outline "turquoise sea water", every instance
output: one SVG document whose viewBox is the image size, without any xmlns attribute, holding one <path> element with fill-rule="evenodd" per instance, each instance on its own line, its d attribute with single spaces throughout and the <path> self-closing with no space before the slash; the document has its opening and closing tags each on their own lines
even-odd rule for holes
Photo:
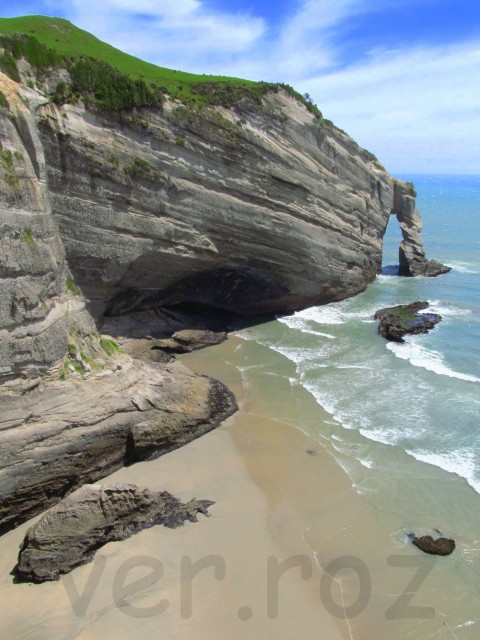
<svg viewBox="0 0 480 640">
<path fill-rule="evenodd" d="M 459 586 L 455 593 L 445 592 L 440 601 L 454 603 L 459 617 L 454 637 L 474 638 L 480 624 L 477 614 L 473 615 L 471 603 L 480 598 L 480 176 L 403 176 L 417 187 L 417 201 L 424 223 L 423 233 L 427 256 L 453 267 L 451 272 L 436 278 L 403 278 L 395 275 L 401 234 L 396 218 L 392 217 L 384 242 L 384 271 L 365 292 L 349 300 L 309 309 L 240 331 L 238 335 L 285 356 L 296 368 L 291 385 L 303 385 L 332 416 L 331 430 L 328 434 L 340 463 L 349 474 L 358 491 L 375 505 L 385 530 L 395 544 L 400 544 L 409 531 L 432 534 L 436 530 L 457 540 L 457 550 L 447 582 L 455 576 Z M 443 321 L 427 335 L 407 337 L 405 344 L 391 343 L 379 336 L 373 314 L 378 308 L 417 301 L 428 300 L 431 310 L 443 315 Z M 309 424 L 305 431 L 319 440 L 326 435 Z"/>
<path fill-rule="evenodd" d="M 417 202 L 424 221 L 424 239 L 427 255 L 453 267 L 451 273 L 435 278 L 403 278 L 393 275 L 398 264 L 398 247 L 401 235 L 397 220 L 392 216 L 384 242 L 384 272 L 363 294 L 343 302 L 312 308 L 277 320 L 278 326 L 264 325 L 248 331 L 261 341 L 296 363 L 298 380 L 344 427 L 363 436 L 364 452 L 357 453 L 365 466 L 373 466 L 374 451 L 367 443 L 372 442 L 395 445 L 416 459 L 458 475 L 480 494 L 480 176 L 412 176 L 418 192 Z M 431 309 L 443 315 L 443 322 L 428 335 L 409 337 L 405 344 L 389 343 L 377 335 L 377 325 L 371 318 L 377 308 L 416 301 L 429 300 Z"/>
</svg>

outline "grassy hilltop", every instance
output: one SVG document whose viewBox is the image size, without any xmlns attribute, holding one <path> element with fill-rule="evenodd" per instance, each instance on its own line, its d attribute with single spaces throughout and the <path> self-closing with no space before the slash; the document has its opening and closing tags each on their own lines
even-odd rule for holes
<svg viewBox="0 0 480 640">
<path fill-rule="evenodd" d="M 73 82 L 69 87 L 60 87 L 52 99 L 59 103 L 81 99 L 89 101 L 91 106 L 98 109 L 115 110 L 146 106 L 159 107 L 163 101 L 162 94 L 167 94 L 182 101 L 187 106 L 196 107 L 220 105 L 228 108 L 245 98 L 260 104 L 262 95 L 282 88 L 304 105 L 320 121 L 325 122 L 317 106 L 286 84 L 258 82 L 232 77 L 189 73 L 158 66 L 125 53 L 106 43 L 64 19 L 37 15 L 12 18 L 0 18 L 0 46 L 5 50 L 0 56 L 0 69 L 16 81 L 20 80 L 16 62 L 21 58 L 25 58 L 41 73 L 55 67 L 67 67 Z"/>
<path fill-rule="evenodd" d="M 45 46 L 54 50 L 62 56 L 76 58 L 82 56 L 88 56 L 107 63 L 133 80 L 141 80 L 148 84 L 154 83 L 167 89 L 170 94 L 181 96 L 189 96 L 191 85 L 208 82 L 213 83 L 226 83 L 243 86 L 253 86 L 258 83 L 233 77 L 193 74 L 157 66 L 123 52 L 97 38 L 91 34 L 75 26 L 67 20 L 37 15 L 12 18 L 0 18 L 0 33 L 5 35 L 24 34 L 32 36 Z"/>
</svg>

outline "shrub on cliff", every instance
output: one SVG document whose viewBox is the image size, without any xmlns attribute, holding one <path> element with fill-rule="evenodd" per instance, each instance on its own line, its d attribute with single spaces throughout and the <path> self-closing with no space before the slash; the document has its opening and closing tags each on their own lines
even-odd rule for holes
<svg viewBox="0 0 480 640">
<path fill-rule="evenodd" d="M 15 61 L 23 58 L 41 75 L 53 68 L 66 68 L 72 80 L 72 85 L 60 82 L 51 99 L 58 104 L 76 101 L 81 98 L 98 110 L 128 110 L 137 107 L 152 107 L 161 108 L 163 104 L 163 95 L 159 87 L 150 87 L 142 80 L 135 80 L 105 62 L 88 57 L 72 58 L 62 56 L 39 42 L 35 37 L 23 34 L 0 35 L 0 45 L 4 50 L 0 58 L 0 69 L 16 82 L 22 81 Z"/>
<path fill-rule="evenodd" d="M 9 109 L 9 103 L 6 96 L 5 95 L 1 90 L 0 93 L 0 108 Z"/>
<path fill-rule="evenodd" d="M 100 110 L 128 110 L 138 107 L 152 107 L 161 108 L 163 104 L 163 96 L 160 90 L 149 88 L 142 80 L 133 80 L 115 69 L 107 63 L 91 58 L 82 58 L 71 61 L 67 66 L 72 82 L 71 91 L 82 96 L 83 100 Z"/>
<path fill-rule="evenodd" d="M 191 93 L 198 98 L 198 102 L 211 106 L 222 106 L 226 108 L 230 108 L 244 100 L 260 104 L 262 96 L 269 91 L 278 91 L 278 85 L 264 82 L 252 83 L 214 82 L 213 81 L 191 84 Z"/>
<path fill-rule="evenodd" d="M 7 50 L 6 48 L 1 56 L 0 54 L 0 70 L 13 80 L 19 83 L 20 79 L 20 76 L 17 68 L 15 59 L 11 53 Z"/>
<path fill-rule="evenodd" d="M 0 68 L 12 79 L 18 83 L 21 79 L 17 68 L 16 61 L 22 58 L 28 61 L 31 66 L 43 73 L 48 69 L 57 67 L 63 64 L 63 58 L 53 50 L 43 45 L 34 37 L 24 34 L 17 34 L 10 36 L 0 36 L 0 46 L 5 50 L 0 58 Z"/>
</svg>

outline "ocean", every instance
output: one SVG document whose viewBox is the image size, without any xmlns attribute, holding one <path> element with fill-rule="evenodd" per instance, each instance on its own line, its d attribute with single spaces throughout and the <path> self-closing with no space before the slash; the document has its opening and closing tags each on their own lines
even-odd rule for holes
<svg viewBox="0 0 480 640">
<path fill-rule="evenodd" d="M 329 430 L 310 422 L 299 425 L 311 439 L 328 440 L 337 460 L 349 475 L 357 491 L 374 505 L 385 530 L 395 544 L 403 544 L 409 533 L 453 536 L 457 543 L 455 566 L 443 579 L 455 585 L 455 594 L 441 596 L 457 601 L 458 612 L 465 606 L 452 637 L 478 637 L 479 619 L 472 614 L 471 602 L 480 602 L 480 176 L 445 176 L 421 175 L 398 177 L 413 181 L 417 190 L 417 205 L 423 218 L 426 255 L 452 267 L 450 273 L 434 278 L 406 278 L 397 276 L 401 232 L 396 218 L 392 216 L 385 237 L 383 271 L 363 294 L 341 302 L 308 309 L 235 332 L 245 343 L 243 361 L 236 364 L 243 372 L 245 386 L 253 386 L 254 368 L 261 366 L 268 375 L 289 375 L 291 385 L 305 388 L 330 415 Z M 403 344 L 388 342 L 378 334 L 374 313 L 379 308 L 418 300 L 429 301 L 429 309 L 442 315 L 443 321 L 427 335 L 409 336 Z M 285 358 L 294 367 L 285 367 Z"/>
</svg>

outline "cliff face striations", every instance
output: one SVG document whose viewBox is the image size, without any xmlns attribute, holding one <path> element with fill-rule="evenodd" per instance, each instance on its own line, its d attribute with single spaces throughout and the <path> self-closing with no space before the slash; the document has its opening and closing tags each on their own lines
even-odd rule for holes
<svg viewBox="0 0 480 640">
<path fill-rule="evenodd" d="M 35 377 L 37 368 L 44 368 L 63 357 L 66 352 L 69 331 L 77 329 L 82 332 L 95 331 L 95 325 L 86 310 L 84 298 L 71 295 L 67 286 L 71 279 L 65 259 L 65 251 L 51 207 L 47 186 L 47 174 L 45 160 L 36 122 L 31 110 L 25 104 L 21 88 L 2 74 L 1 90 L 8 100 L 9 108 L 0 109 L 0 233 L 1 241 L 0 264 L 0 380 L 11 379 L 21 372 Z"/>
<path fill-rule="evenodd" d="M 26 306 L 31 317 L 44 319 L 50 299 L 62 305 L 61 296 L 72 293 L 71 281 L 86 296 L 89 310 L 97 322 L 107 316 L 188 303 L 198 303 L 243 314 L 283 312 L 342 299 L 362 291 L 381 269 L 382 240 L 391 212 L 397 213 L 404 235 L 400 264 L 405 275 L 431 274 L 424 254 L 414 192 L 404 183 L 393 180 L 377 160 L 336 127 L 318 117 L 284 90 L 266 92 L 261 101 L 239 100 L 232 108 L 185 106 L 171 99 L 162 108 L 112 112 L 86 110 L 84 103 L 57 105 L 48 98 L 48 92 L 16 86 L 4 76 L 9 94 L 18 93 L 9 110 L 2 109 L 5 154 L 11 154 L 13 182 L 2 193 L 8 255 L 2 262 L 7 287 L 12 285 L 12 276 L 30 278 L 28 289 L 31 301 L 8 298 L 1 322 L 4 328 L 25 320 Z M 41 302 L 43 311 L 32 312 Z M 38 280 L 33 291 L 32 276 Z"/>
<path fill-rule="evenodd" d="M 413 276 L 426 264 L 414 196 L 408 185 L 394 181 L 376 159 L 287 88 L 268 86 L 259 93 L 241 92 L 229 108 L 154 96 L 155 107 L 101 110 L 90 95 L 85 100 L 70 91 L 68 69 L 47 67 L 38 73 L 25 59 L 18 59 L 18 83 L 0 72 L 0 532 L 8 530 L 87 482 L 93 482 L 123 465 L 164 453 L 212 428 L 236 409 L 235 400 L 224 386 L 174 365 L 146 362 L 152 346 L 141 335 L 156 339 L 157 360 L 221 339 L 223 327 L 206 322 L 198 311 L 215 308 L 223 318 L 232 312 L 246 315 L 289 311 L 349 297 L 363 290 L 381 269 L 382 240 L 391 212 L 396 212 L 404 230 L 403 269 Z M 96 332 L 101 326 L 116 328 L 116 334 L 138 341 L 129 351 L 145 359 L 134 359 L 109 338 Z M 124 79 L 138 93 L 147 89 Z M 29 48 L 29 36 L 14 42 Z"/>
<path fill-rule="evenodd" d="M 342 132 L 319 122 L 300 102 L 281 91 L 265 95 L 261 105 L 245 101 L 232 110 L 182 107 L 170 102 L 163 110 L 143 110 L 135 116 L 93 115 L 79 106 L 41 106 L 37 113 L 42 123 L 39 130 L 46 157 L 50 200 L 74 278 L 89 300 L 94 317 L 186 302 L 197 302 L 245 314 L 288 311 L 344 298 L 363 290 L 381 267 L 382 238 L 393 203 L 393 182 L 381 166 Z"/>
</svg>

